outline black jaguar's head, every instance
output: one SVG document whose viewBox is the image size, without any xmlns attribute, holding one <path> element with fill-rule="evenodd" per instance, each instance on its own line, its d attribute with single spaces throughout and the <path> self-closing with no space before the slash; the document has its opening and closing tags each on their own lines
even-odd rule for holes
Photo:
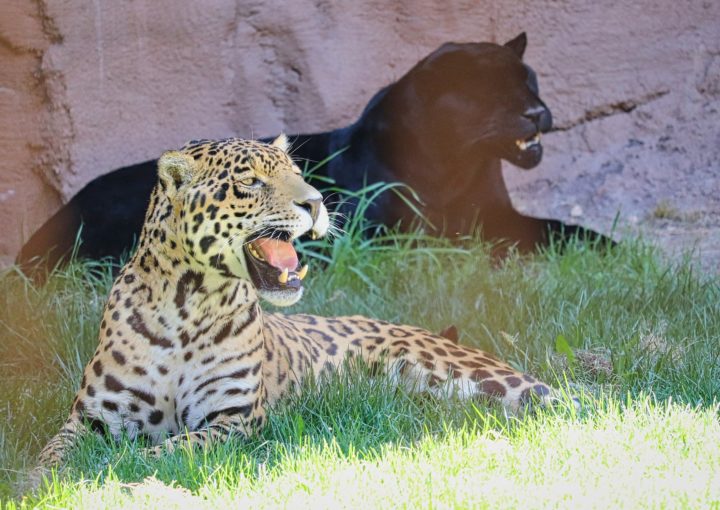
<svg viewBox="0 0 720 510">
<path fill-rule="evenodd" d="M 468 157 L 492 157 L 501 158 L 523 169 L 531 169 L 540 162 L 542 155 L 541 133 L 547 132 L 552 126 L 551 112 L 540 98 L 536 74 L 522 59 L 527 43 L 526 34 L 522 34 L 504 45 L 488 43 L 447 43 L 424 59 L 403 78 L 417 95 L 429 117 L 421 121 L 443 143 L 453 140 Z"/>
</svg>

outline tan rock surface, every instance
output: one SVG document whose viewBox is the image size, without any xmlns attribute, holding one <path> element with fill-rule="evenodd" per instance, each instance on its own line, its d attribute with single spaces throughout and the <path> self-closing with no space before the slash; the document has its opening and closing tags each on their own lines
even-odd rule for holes
<svg viewBox="0 0 720 510">
<path fill-rule="evenodd" d="M 718 173 L 720 157 L 720 2 L 706 1 L 617 2 L 581 0 L 577 2 L 403 1 L 332 2 L 321 0 L 274 1 L 68 0 L 57 2 L 6 0 L 0 13 L 0 146 L 4 154 L 0 164 L 0 255 L 7 264 L 31 232 L 92 178 L 111 170 L 151 158 L 193 137 L 253 136 L 332 129 L 353 121 L 371 96 L 444 41 L 505 41 L 525 29 L 531 42 L 525 59 L 538 71 L 543 98 L 552 109 L 559 131 L 546 136 L 546 159 L 539 168 L 527 173 L 508 167 L 505 172 L 517 207 L 532 214 L 578 220 L 570 214 L 576 204 L 582 211 L 582 222 L 608 232 L 618 209 L 622 220 L 661 234 L 667 229 L 657 225 L 655 214 L 659 200 L 666 199 L 682 213 L 678 225 L 681 235 L 696 227 L 702 230 L 701 243 L 718 236 Z"/>
</svg>

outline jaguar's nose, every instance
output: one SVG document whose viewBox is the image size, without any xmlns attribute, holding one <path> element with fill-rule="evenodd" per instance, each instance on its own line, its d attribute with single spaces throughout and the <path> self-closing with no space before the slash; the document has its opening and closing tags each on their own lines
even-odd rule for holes
<svg viewBox="0 0 720 510">
<path fill-rule="evenodd" d="M 546 107 L 538 105 L 527 109 L 522 115 L 533 123 L 540 132 L 547 132 L 552 126 L 552 117 L 549 110 Z"/>
<path fill-rule="evenodd" d="M 319 215 L 322 203 L 322 198 L 312 198 L 299 201 L 295 201 L 294 204 L 308 211 L 312 219 L 313 223 L 316 223 Z"/>
<path fill-rule="evenodd" d="M 541 117 L 545 110 L 545 109 L 539 106 L 538 107 L 534 107 L 527 110 L 521 115 L 530 120 L 537 126 L 539 123 Z"/>
</svg>

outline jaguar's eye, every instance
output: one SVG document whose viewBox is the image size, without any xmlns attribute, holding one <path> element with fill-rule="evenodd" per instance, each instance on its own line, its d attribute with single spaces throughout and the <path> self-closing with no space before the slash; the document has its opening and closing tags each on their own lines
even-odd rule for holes
<svg viewBox="0 0 720 510">
<path fill-rule="evenodd" d="M 261 186 L 263 185 L 263 181 L 254 177 L 247 177 L 249 178 L 242 179 L 239 181 L 243 186 L 256 188 Z"/>
</svg>

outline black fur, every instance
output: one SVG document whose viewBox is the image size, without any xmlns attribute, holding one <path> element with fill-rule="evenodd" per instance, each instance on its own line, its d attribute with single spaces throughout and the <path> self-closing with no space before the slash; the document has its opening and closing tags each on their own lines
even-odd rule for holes
<svg viewBox="0 0 720 510">
<path fill-rule="evenodd" d="M 542 156 L 541 144 L 521 152 L 515 142 L 549 130 L 552 124 L 551 113 L 540 98 L 535 72 L 521 61 L 526 45 L 525 33 L 502 46 L 489 43 L 445 44 L 421 61 L 399 80 L 377 92 L 354 125 L 333 131 L 292 137 L 295 158 L 319 161 L 338 151 L 346 149 L 319 170 L 318 174 L 332 178 L 339 187 L 358 191 L 364 184 L 381 181 L 406 183 L 416 191 L 424 203 L 423 210 L 438 234 L 450 235 L 467 234 L 480 225 L 485 239 L 501 242 L 499 246 L 516 245 L 523 253 L 547 245 L 552 234 L 564 238 L 573 235 L 606 243 L 613 242 L 593 231 L 557 221 L 523 216 L 513 209 L 501 172 L 501 158 L 524 169 L 536 167 Z M 151 190 L 156 182 L 156 164 L 154 160 L 116 170 L 92 181 L 40 228 L 22 249 L 16 261 L 25 265 L 35 257 L 47 255 L 48 264 L 54 265 L 71 250 L 81 222 L 83 226 L 79 255 L 90 258 L 117 257 L 131 246 L 140 230 Z M 404 202 L 393 193 L 385 193 L 369 211 L 370 219 L 380 223 L 409 225 L 416 218 Z"/>
</svg>

